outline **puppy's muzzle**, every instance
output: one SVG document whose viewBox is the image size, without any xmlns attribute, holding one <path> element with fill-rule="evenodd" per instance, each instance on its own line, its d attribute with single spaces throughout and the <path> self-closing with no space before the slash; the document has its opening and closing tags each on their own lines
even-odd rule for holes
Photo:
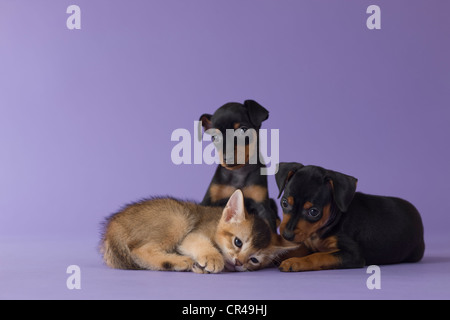
<svg viewBox="0 0 450 320">
<path fill-rule="evenodd" d="M 287 239 L 285 240 L 291 241 L 295 238 L 295 234 L 294 231 L 285 229 L 282 234 L 283 238 Z"/>
</svg>

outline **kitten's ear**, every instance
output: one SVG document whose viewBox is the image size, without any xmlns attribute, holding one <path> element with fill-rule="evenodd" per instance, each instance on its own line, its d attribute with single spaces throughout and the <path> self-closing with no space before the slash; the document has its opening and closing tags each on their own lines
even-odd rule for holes
<svg viewBox="0 0 450 320">
<path fill-rule="evenodd" d="M 230 223 L 239 223 L 243 221 L 247 218 L 247 214 L 245 210 L 244 203 L 244 197 L 242 191 L 238 189 L 233 193 L 223 211 L 222 218 L 225 222 Z"/>
</svg>

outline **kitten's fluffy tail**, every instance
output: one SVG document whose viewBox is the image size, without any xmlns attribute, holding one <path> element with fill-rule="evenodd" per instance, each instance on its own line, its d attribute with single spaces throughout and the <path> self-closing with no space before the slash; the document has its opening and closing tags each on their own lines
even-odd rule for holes
<svg viewBox="0 0 450 320">
<path fill-rule="evenodd" d="M 130 250 L 123 239 L 118 239 L 118 234 L 124 234 L 121 232 L 109 232 L 115 228 L 119 228 L 121 227 L 113 222 L 108 223 L 100 245 L 100 252 L 102 253 L 104 262 L 111 268 L 122 269 L 142 269 L 132 258 Z"/>
</svg>

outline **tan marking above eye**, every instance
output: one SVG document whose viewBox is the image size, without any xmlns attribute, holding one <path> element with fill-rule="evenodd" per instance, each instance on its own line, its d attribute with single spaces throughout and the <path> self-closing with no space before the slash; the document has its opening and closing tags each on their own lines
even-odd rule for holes
<svg viewBox="0 0 450 320">
<path fill-rule="evenodd" d="M 292 206 L 294 205 L 294 198 L 292 196 L 288 196 L 287 198 L 287 202 Z"/>
<path fill-rule="evenodd" d="M 306 211 L 307 210 L 313 207 L 314 205 L 314 204 L 308 201 L 303 205 L 303 207 Z"/>
</svg>

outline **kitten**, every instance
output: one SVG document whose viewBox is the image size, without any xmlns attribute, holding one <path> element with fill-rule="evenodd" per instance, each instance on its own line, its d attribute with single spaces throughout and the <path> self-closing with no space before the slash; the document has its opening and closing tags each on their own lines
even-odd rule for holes
<svg viewBox="0 0 450 320">
<path fill-rule="evenodd" d="M 257 216 L 248 214 L 244 207 L 244 200 L 242 191 L 238 190 L 233 193 L 224 209 L 216 207 L 208 207 L 189 202 L 180 201 L 172 198 L 156 198 L 132 204 L 107 219 L 104 233 L 101 244 L 104 262 L 110 267 L 121 269 L 139 269 L 185 271 L 192 271 L 198 273 L 217 273 L 224 270 L 237 271 L 256 270 L 267 266 L 279 255 L 298 246 L 285 240 L 281 237 L 272 234 L 266 222 Z"/>
</svg>

